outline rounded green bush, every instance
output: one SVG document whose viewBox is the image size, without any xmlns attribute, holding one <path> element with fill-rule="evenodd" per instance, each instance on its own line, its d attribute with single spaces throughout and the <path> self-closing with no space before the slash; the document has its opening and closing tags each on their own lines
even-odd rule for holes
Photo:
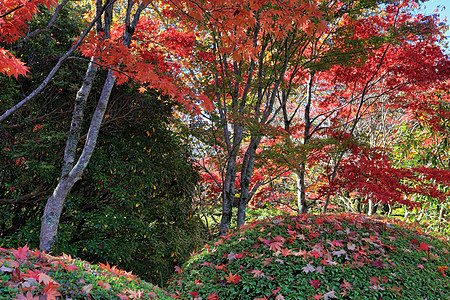
<svg viewBox="0 0 450 300">
<path fill-rule="evenodd" d="M 250 223 L 236 232 L 232 232 L 207 246 L 180 268 L 168 287 L 172 294 L 182 299 L 318 299 L 450 299 L 449 262 L 449 242 L 424 234 L 418 229 L 394 220 L 368 217 L 361 215 L 340 214 L 342 215 L 318 215 L 280 216 L 272 219 Z"/>
</svg>

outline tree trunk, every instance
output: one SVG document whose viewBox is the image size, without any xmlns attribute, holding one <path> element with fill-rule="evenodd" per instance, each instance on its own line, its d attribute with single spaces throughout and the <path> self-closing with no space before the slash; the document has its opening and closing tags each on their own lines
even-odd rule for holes
<svg viewBox="0 0 450 300">
<path fill-rule="evenodd" d="M 80 136 L 80 132 L 87 100 L 89 95 L 98 69 L 93 57 L 92 57 L 87 70 L 82 86 L 79 90 L 76 97 L 75 104 L 73 112 L 71 126 L 68 135 L 65 150 L 61 178 L 66 178 L 72 168 L 75 161 L 76 152 L 76 148 L 78 144 Z"/>
<path fill-rule="evenodd" d="M 240 147 L 244 129 L 242 125 L 235 123 L 237 124 L 233 124 L 233 146 L 230 150 L 225 173 L 223 192 L 222 211 L 221 221 L 219 229 L 220 234 L 223 235 L 230 229 L 230 225 L 232 216 L 232 212 L 233 204 L 235 197 L 235 190 L 236 168 L 237 155 Z"/>
<path fill-rule="evenodd" d="M 306 214 L 308 209 L 306 198 L 306 193 L 305 176 L 305 172 L 301 170 L 300 172 L 296 173 L 295 172 L 297 191 L 297 199 L 298 213 L 301 214 Z M 300 163 L 300 167 L 304 169 L 306 167 L 305 163 Z"/>
<path fill-rule="evenodd" d="M 51 250 L 53 245 L 55 244 L 58 230 L 59 222 L 66 197 L 75 183 L 80 179 L 84 170 L 89 162 L 94 150 L 101 124 L 109 99 L 115 81 L 115 77 L 110 69 L 107 76 L 102 92 L 92 119 L 83 151 L 75 166 L 68 172 L 64 178 L 61 178 L 51 197 L 48 200 L 42 218 L 40 240 L 40 249 L 47 252 Z"/>
<path fill-rule="evenodd" d="M 368 210 L 367 214 L 370 216 L 372 215 L 373 211 L 373 202 L 372 200 L 368 200 Z"/>
<path fill-rule="evenodd" d="M 230 227 L 234 197 L 235 191 L 235 184 L 234 182 L 236 174 L 236 169 L 235 171 L 236 163 L 236 158 L 230 157 L 227 163 L 227 167 L 225 173 L 224 184 L 222 196 L 222 212 L 220 225 L 219 230 L 220 234 L 222 235 L 226 234 Z"/>
<path fill-rule="evenodd" d="M 238 207 L 237 218 L 237 227 L 243 226 L 245 223 L 246 214 L 246 210 L 248 203 L 252 196 L 250 192 L 250 187 L 251 177 L 253 173 L 254 167 L 255 158 L 256 150 L 261 140 L 261 136 L 257 136 L 252 138 L 249 146 L 244 156 L 241 174 L 241 195 Z"/>
<path fill-rule="evenodd" d="M 66 197 L 74 185 L 81 177 L 83 172 L 87 166 L 94 151 L 101 125 L 116 78 L 113 73 L 112 69 L 109 69 L 97 106 L 92 117 L 85 144 L 82 152 L 76 164 L 72 167 L 76 150 L 77 141 L 79 138 L 79 126 L 81 126 L 83 106 L 82 98 L 88 96 L 95 74 L 93 66 L 87 73 L 81 90 L 77 95 L 81 101 L 76 105 L 66 148 L 64 159 L 64 164 L 61 177 L 58 184 L 46 205 L 42 219 L 40 241 L 40 249 L 43 251 L 50 251 L 56 240 L 59 222 Z M 140 3 L 131 21 L 130 17 L 132 7 L 134 2 L 129 1 L 127 8 L 125 20 L 125 31 L 123 37 L 123 44 L 128 47 L 130 44 L 141 13 L 149 3 Z M 105 8 L 105 20 L 104 37 L 108 38 L 112 20 L 112 5 Z M 96 27 L 101 29 L 101 23 L 99 22 Z M 94 63 L 91 59 L 90 67 Z"/>
<path fill-rule="evenodd" d="M 310 114 L 311 110 L 312 94 L 312 89 L 314 82 L 315 71 L 313 69 L 309 74 L 307 85 L 307 96 L 306 94 L 307 102 L 305 107 L 304 116 L 304 122 L 305 126 L 304 131 L 303 144 L 306 145 L 308 144 L 311 137 L 311 131 L 310 133 L 312 123 Z M 298 173 L 296 173 L 297 181 L 297 188 L 301 188 L 297 193 L 298 197 L 297 201 L 298 209 L 298 214 L 306 214 L 308 209 L 306 198 L 306 187 L 305 183 L 306 169 L 306 157 L 300 164 L 300 169 Z"/>
<path fill-rule="evenodd" d="M 445 204 L 443 203 L 441 203 L 440 208 L 438 220 L 438 229 L 439 233 L 442 229 L 441 226 L 442 228 L 442 221 L 445 208 Z"/>
</svg>

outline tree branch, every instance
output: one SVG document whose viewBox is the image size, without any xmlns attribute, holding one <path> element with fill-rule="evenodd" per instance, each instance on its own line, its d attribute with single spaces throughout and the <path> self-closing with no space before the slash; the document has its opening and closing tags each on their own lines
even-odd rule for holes
<svg viewBox="0 0 450 300">
<path fill-rule="evenodd" d="M 0 122 L 4 121 L 8 117 L 32 99 L 44 89 L 59 69 L 64 61 L 74 52 L 86 37 L 96 22 L 100 19 L 103 12 L 117 0 L 110 0 L 103 6 L 101 11 L 93 21 L 89 25 L 71 49 L 67 51 L 65 55 L 61 57 L 42 83 L 30 94 L 25 98 L 17 104 L 8 110 L 0 116 Z"/>
</svg>

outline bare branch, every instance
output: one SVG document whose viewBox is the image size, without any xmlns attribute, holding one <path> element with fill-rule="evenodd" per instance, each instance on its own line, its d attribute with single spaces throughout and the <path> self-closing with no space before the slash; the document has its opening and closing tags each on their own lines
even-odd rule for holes
<svg viewBox="0 0 450 300">
<path fill-rule="evenodd" d="M 51 19 L 47 25 L 45 27 L 37 29 L 34 31 L 28 34 L 27 35 L 22 41 L 22 43 L 26 43 L 27 42 L 32 38 L 38 34 L 47 30 L 51 28 L 55 22 L 60 11 L 68 2 L 70 0 L 62 0 L 62 1 L 56 8 Z"/>
</svg>

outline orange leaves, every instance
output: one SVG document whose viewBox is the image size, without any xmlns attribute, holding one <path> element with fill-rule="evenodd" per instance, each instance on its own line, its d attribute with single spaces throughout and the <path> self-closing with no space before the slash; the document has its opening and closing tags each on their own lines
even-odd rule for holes
<svg viewBox="0 0 450 300">
<path fill-rule="evenodd" d="M 48 300 L 54 300 L 58 299 L 55 297 L 58 297 L 62 295 L 57 291 L 60 286 L 61 285 L 56 285 L 52 282 L 49 283 L 49 284 L 44 287 L 44 290 L 43 295 L 47 297 L 45 298 Z"/>
<path fill-rule="evenodd" d="M 52 6 L 55 6 L 55 2 L 51 0 L 26 1 L 14 0 L 3 0 L 0 7 L 0 13 L 3 17 L 0 18 L 0 40 L 7 43 L 11 43 L 18 40 L 23 33 L 26 26 L 26 22 L 32 19 L 34 15 L 38 12 L 38 5 L 42 4 L 49 8 Z"/>
<path fill-rule="evenodd" d="M 225 280 L 226 278 L 228 283 L 236 284 L 240 281 L 241 277 L 236 274 L 233 275 L 230 270 L 229 275 L 230 276 L 225 276 Z"/>
<path fill-rule="evenodd" d="M 13 76 L 17 78 L 18 78 L 19 75 L 26 75 L 28 72 L 29 68 L 25 66 L 25 64 L 10 53 L 6 50 L 0 47 L 0 73 L 2 73 L 10 77 Z"/>
<path fill-rule="evenodd" d="M 12 43 L 18 40 L 23 34 L 26 27 L 26 22 L 32 19 L 38 10 L 37 5 L 42 4 L 49 8 L 55 6 L 55 2 L 51 0 L 30 1 L 10 0 L 2 0 L 0 7 L 0 15 L 3 15 L 0 19 L 0 42 Z M 19 75 L 26 75 L 28 68 L 18 59 L 6 50 L 0 47 L 0 73 L 18 78 Z"/>
<path fill-rule="evenodd" d="M 443 276 L 445 277 L 445 275 L 446 277 L 445 272 L 448 268 L 448 266 L 438 266 L 438 268 L 437 266 L 438 270 L 442 275 Z"/>
</svg>

